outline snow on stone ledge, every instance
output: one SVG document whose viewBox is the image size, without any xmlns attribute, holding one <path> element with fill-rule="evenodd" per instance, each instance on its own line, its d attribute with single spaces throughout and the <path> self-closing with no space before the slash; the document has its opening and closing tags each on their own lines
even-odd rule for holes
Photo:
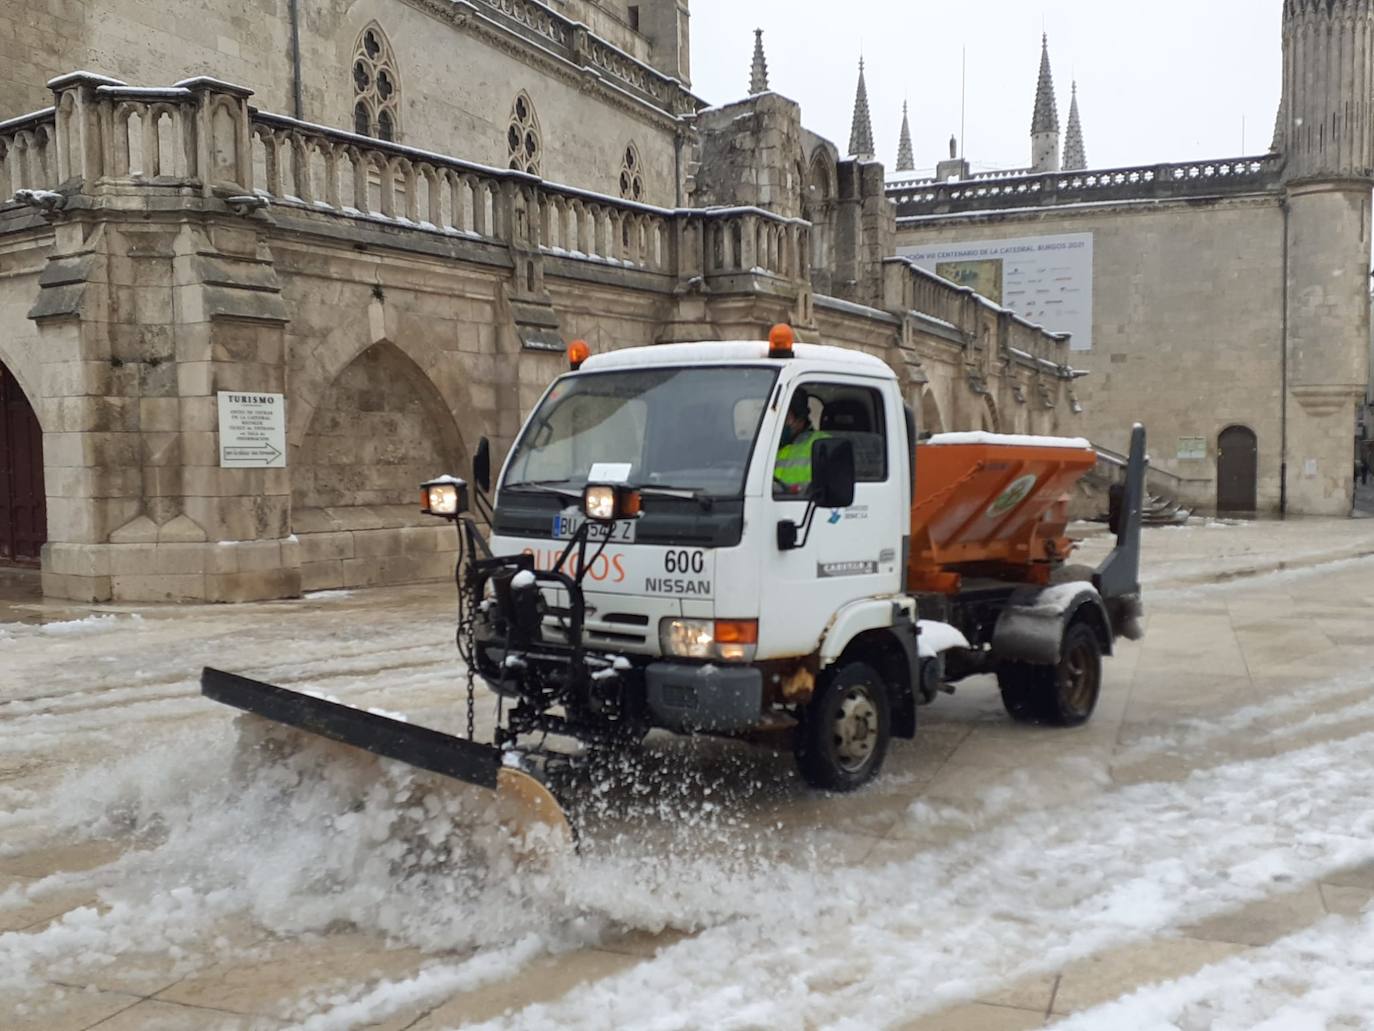
<svg viewBox="0 0 1374 1031">
<path fill-rule="evenodd" d="M 924 442 L 924 446 L 953 445 L 996 445 L 1018 447 L 1053 447 L 1085 450 L 1093 448 L 1091 444 L 1086 438 L 1075 438 L 1006 434 L 996 434 L 985 432 L 953 432 L 934 435 L 928 440 Z"/>
</svg>

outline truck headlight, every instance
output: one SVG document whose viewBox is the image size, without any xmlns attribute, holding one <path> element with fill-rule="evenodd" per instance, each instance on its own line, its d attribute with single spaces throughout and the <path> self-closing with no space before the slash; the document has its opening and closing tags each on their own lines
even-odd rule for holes
<svg viewBox="0 0 1374 1031">
<path fill-rule="evenodd" d="M 602 521 L 610 521 L 615 519 L 615 488 L 611 486 L 597 486 L 587 486 L 584 492 L 584 513 L 590 519 Z"/>
<path fill-rule="evenodd" d="M 735 662 L 750 662 L 755 657 L 758 639 L 758 620 L 724 620 L 684 619 L 668 617 L 660 622 L 660 644 L 663 655 L 672 657 Z"/>
<path fill-rule="evenodd" d="M 582 503 L 585 516 L 592 521 L 608 522 L 612 521 L 638 518 L 641 513 L 642 501 L 639 490 L 622 485 L 590 484 L 584 488 Z"/>
<path fill-rule="evenodd" d="M 421 509 L 422 513 L 451 519 L 467 511 L 468 488 L 465 481 L 451 476 L 421 484 Z"/>
</svg>

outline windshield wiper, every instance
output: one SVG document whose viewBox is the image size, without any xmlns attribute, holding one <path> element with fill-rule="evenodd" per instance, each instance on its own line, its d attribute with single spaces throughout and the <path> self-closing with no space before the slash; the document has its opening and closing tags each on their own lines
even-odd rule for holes
<svg viewBox="0 0 1374 1031">
<path fill-rule="evenodd" d="M 705 511 L 710 511 L 714 505 L 714 496 L 704 493 L 700 487 L 682 487 L 666 485 L 647 485 L 636 488 L 644 495 L 651 497 L 665 497 L 697 502 Z M 581 490 L 561 489 L 556 485 L 568 483 L 568 480 L 550 480 L 546 481 L 525 481 L 501 487 L 504 492 L 546 494 L 579 501 L 582 495 Z"/>
<path fill-rule="evenodd" d="M 669 497 L 695 501 L 708 511 L 712 509 L 714 504 L 714 497 L 706 493 L 699 487 L 681 487 L 669 485 L 655 485 L 643 486 L 639 488 L 642 494 L 648 496 Z"/>
<path fill-rule="evenodd" d="M 581 497 L 581 491 L 565 489 L 559 489 L 557 485 L 568 483 L 564 478 L 559 480 L 537 481 L 525 481 L 513 484 L 505 485 L 500 489 L 520 493 L 536 493 L 549 494 L 565 498 L 577 499 Z"/>
</svg>

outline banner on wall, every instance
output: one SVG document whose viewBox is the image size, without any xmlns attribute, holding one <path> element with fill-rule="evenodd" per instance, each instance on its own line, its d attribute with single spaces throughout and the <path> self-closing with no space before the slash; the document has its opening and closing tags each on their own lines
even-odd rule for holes
<svg viewBox="0 0 1374 1031">
<path fill-rule="evenodd" d="M 972 289 L 1018 315 L 1053 332 L 1072 333 L 1071 348 L 1076 351 L 1092 350 L 1093 296 L 1093 234 L 1084 233 L 897 248 L 900 255 L 911 258 L 919 266 L 953 282 Z"/>
</svg>

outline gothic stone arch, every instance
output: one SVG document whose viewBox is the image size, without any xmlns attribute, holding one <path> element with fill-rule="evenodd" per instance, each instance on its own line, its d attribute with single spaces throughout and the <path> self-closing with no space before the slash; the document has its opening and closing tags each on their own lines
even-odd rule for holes
<svg viewBox="0 0 1374 1031">
<path fill-rule="evenodd" d="M 826 293 L 830 291 L 829 273 L 832 245 L 832 227 L 836 189 L 836 170 L 833 160 L 824 146 L 817 146 L 811 155 L 808 171 L 802 190 L 802 217 L 811 223 L 811 263 L 813 286 L 818 292 Z"/>
<path fill-rule="evenodd" d="M 46 500 L 41 426 L 33 407 L 17 379 L 4 363 L 0 362 L 0 564 L 38 565 L 47 535 Z"/>
<path fill-rule="evenodd" d="M 389 39 L 378 23 L 374 20 L 360 32 L 354 47 L 351 70 L 353 89 L 353 129 L 358 134 L 395 142 L 400 141 L 401 96 L 397 64 Z"/>
<path fill-rule="evenodd" d="M 440 579 L 451 574 L 455 539 L 451 528 L 421 515 L 416 503 L 418 484 L 442 473 L 464 474 L 468 468 L 457 414 L 471 411 L 460 371 L 445 364 L 446 353 L 411 336 L 398 337 L 384 305 L 377 303 L 366 320 L 345 323 L 294 357 L 288 433 L 292 490 L 291 530 L 300 539 L 301 583 L 305 591 Z M 404 348 L 392 339 L 407 339 Z"/>
<path fill-rule="evenodd" d="M 300 445 L 292 478 L 293 512 L 327 508 L 410 506 L 420 483 L 442 473 L 462 471 L 464 450 L 460 432 L 439 391 L 410 357 L 392 343 L 384 341 L 370 345 L 340 372 L 316 405 Z"/>
</svg>

